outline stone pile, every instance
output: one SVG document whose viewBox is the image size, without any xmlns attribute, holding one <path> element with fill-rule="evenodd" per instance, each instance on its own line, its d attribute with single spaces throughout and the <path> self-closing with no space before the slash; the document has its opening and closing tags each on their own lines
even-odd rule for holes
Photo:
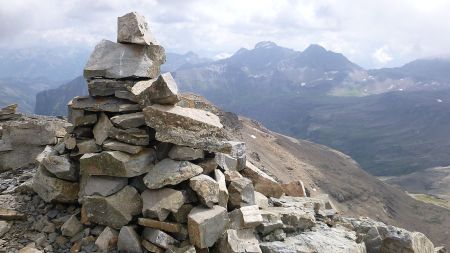
<svg viewBox="0 0 450 253">
<path fill-rule="evenodd" d="M 72 242 L 71 252 L 128 252 L 132 253 L 151 252 L 222 252 L 227 253 L 250 252 L 366 252 L 364 242 L 357 241 L 356 232 L 329 228 L 334 225 L 335 210 L 327 198 L 309 198 L 301 181 L 282 185 L 247 160 L 244 143 L 227 140 L 219 117 L 208 111 L 189 107 L 178 93 L 177 85 L 170 73 L 160 74 L 160 66 L 165 60 L 165 52 L 150 32 L 144 18 L 136 13 L 130 13 L 118 18 L 118 43 L 103 40 L 95 48 L 84 70 L 90 96 L 74 98 L 69 104 L 69 125 L 63 141 L 54 146 L 48 146 L 37 158 L 39 166 L 32 185 L 33 189 L 46 202 L 80 204 L 80 211 L 66 219 L 60 228 L 61 234 Z M 322 242 L 328 239 L 333 240 L 336 248 Z M 86 228 L 102 232 L 95 234 L 86 232 Z M 309 246 L 297 246 L 300 239 Z"/>
</svg>

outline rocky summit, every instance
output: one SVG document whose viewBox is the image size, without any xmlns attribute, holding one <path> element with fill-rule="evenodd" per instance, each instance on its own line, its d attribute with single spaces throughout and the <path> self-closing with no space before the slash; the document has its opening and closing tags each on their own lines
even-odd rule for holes
<svg viewBox="0 0 450 253">
<path fill-rule="evenodd" d="M 196 107 L 195 102 L 178 94 L 178 88 L 170 73 L 160 73 L 160 66 L 165 60 L 164 48 L 157 44 L 143 17 L 134 12 L 118 18 L 117 43 L 103 40 L 95 48 L 84 70 L 84 75 L 88 84 L 89 96 L 74 98 L 68 105 L 68 122 L 63 135 L 53 134 L 51 141 L 38 143 L 48 145 L 37 157 L 38 168 L 30 184 L 19 185 L 13 191 L 26 191 L 31 189 L 39 195 L 24 200 L 37 215 L 28 218 L 23 214 L 10 209 L 0 208 L 0 252 L 122 252 L 135 253 L 152 252 L 283 253 L 291 252 L 346 253 L 354 252 L 385 253 L 405 252 L 418 253 L 435 253 L 434 244 L 423 234 L 404 230 L 365 218 L 356 219 L 340 217 L 338 211 L 325 195 L 311 197 L 301 180 L 282 184 L 248 160 L 245 143 L 229 139 L 220 118 L 211 111 Z M 27 235 L 26 240 L 1 239 L 11 228 L 12 221 L 28 220 L 37 234 Z M 0 118 L 16 117 L 14 106 L 0 110 Z M 445 252 L 443 248 L 436 248 L 436 252 Z M 46 138 L 45 134 L 33 138 Z"/>
</svg>

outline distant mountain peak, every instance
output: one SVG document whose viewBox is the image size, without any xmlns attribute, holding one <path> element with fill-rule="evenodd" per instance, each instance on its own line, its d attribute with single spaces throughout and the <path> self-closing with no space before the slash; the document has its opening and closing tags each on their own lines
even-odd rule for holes
<svg viewBox="0 0 450 253">
<path fill-rule="evenodd" d="M 261 48 L 271 48 L 279 46 L 275 43 L 270 41 L 261 41 L 256 44 L 254 48 L 256 49 Z"/>
<path fill-rule="evenodd" d="M 329 51 L 320 45 L 318 44 L 312 44 L 306 48 L 303 52 L 304 53 L 320 53 L 327 52 Z"/>
</svg>

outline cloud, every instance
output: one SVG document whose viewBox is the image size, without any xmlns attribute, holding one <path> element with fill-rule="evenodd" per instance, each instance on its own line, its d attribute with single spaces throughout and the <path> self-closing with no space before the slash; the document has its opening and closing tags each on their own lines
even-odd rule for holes
<svg viewBox="0 0 450 253">
<path fill-rule="evenodd" d="M 99 0 L 95 1 L 77 0 L 44 0 L 40 1 L 28 0 L 14 1 L 0 0 L 0 48 L 69 46 L 92 48 L 102 37 L 115 41 L 116 17 L 131 11 L 137 11 L 146 16 L 155 36 L 169 51 L 183 53 L 191 50 L 211 58 L 223 53 L 230 54 L 242 47 L 252 48 L 257 42 L 271 40 L 280 45 L 298 50 L 302 50 L 312 43 L 320 44 L 331 50 L 343 53 L 353 61 L 365 67 L 386 66 L 399 65 L 416 58 L 448 54 L 450 50 L 450 17 L 447 12 L 450 8 L 450 1 L 442 0 L 380 0 L 376 1 L 366 0 L 238 0 L 218 1 L 196 0 Z"/>
<path fill-rule="evenodd" d="M 384 65 L 389 62 L 393 60 L 392 56 L 387 52 L 387 47 L 385 46 L 378 49 L 372 54 L 373 58 L 377 61 L 382 65 Z"/>
</svg>

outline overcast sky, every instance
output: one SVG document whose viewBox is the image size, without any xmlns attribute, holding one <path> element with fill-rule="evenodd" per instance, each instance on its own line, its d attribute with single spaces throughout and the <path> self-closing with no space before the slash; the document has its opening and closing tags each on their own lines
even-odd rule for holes
<svg viewBox="0 0 450 253">
<path fill-rule="evenodd" d="M 283 46 L 301 51 L 310 44 L 317 43 L 331 50 L 342 53 L 356 63 L 366 67 L 397 66 L 417 58 L 443 56 L 450 56 L 450 1 L 446 0 L 255 0 L 229 0 L 223 1 L 191 0 L 17 0 L 0 0 L 0 48 L 14 48 L 50 46 L 93 47 L 102 37 L 115 41 L 116 17 L 131 11 L 136 11 L 145 16 L 154 34 L 167 51 L 183 53 L 190 50 L 204 56 L 213 57 L 226 57 L 242 47 L 251 48 L 259 41 L 269 40 Z"/>
</svg>

